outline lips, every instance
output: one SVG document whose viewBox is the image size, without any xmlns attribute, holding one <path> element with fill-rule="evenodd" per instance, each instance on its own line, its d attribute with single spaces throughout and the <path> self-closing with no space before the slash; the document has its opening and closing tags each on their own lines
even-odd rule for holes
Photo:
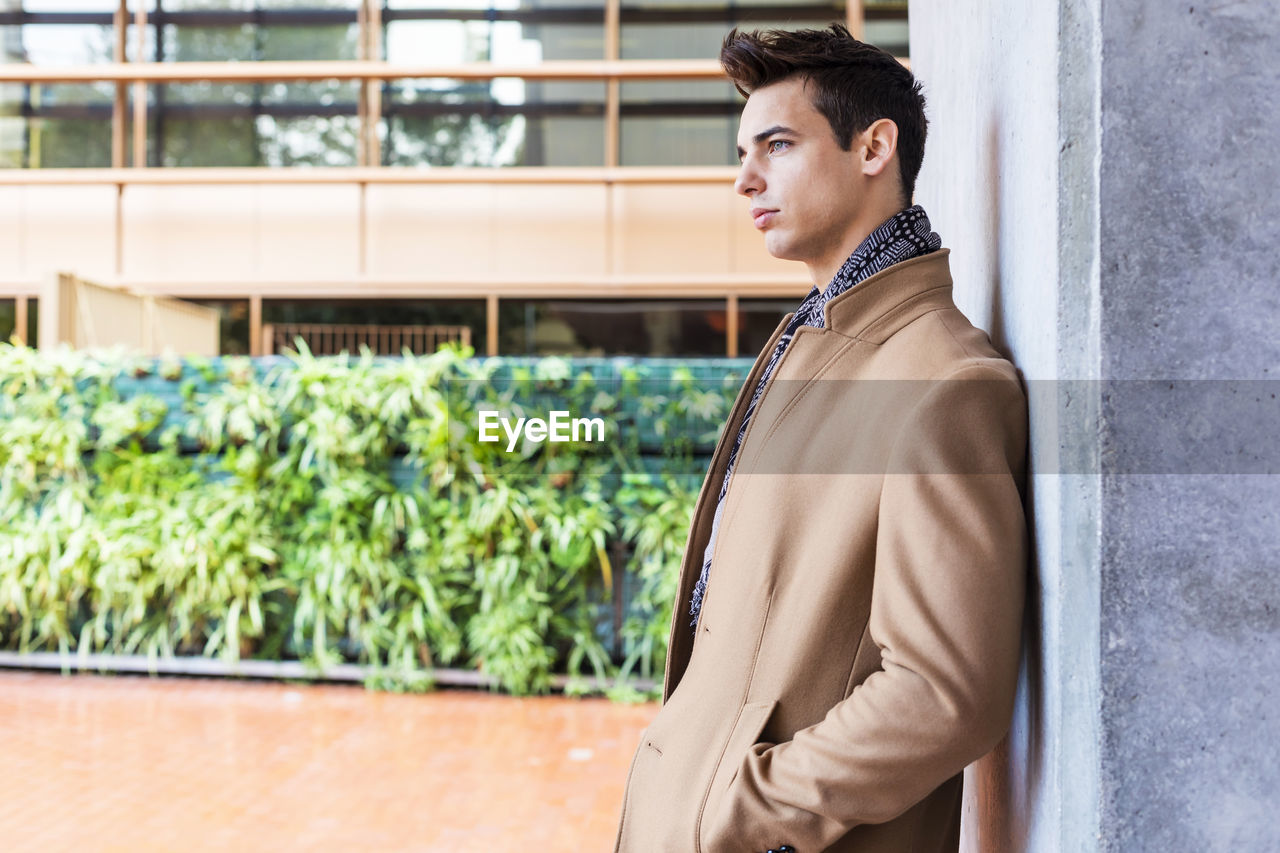
<svg viewBox="0 0 1280 853">
<path fill-rule="evenodd" d="M 757 208 L 753 208 L 749 211 L 756 229 L 762 229 L 766 228 L 778 212 L 778 209 Z"/>
</svg>

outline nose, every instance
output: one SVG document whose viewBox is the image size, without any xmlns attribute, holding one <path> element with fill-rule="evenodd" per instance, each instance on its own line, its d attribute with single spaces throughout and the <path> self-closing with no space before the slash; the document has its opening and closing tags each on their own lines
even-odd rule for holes
<svg viewBox="0 0 1280 853">
<path fill-rule="evenodd" d="M 761 174 L 754 164 L 753 158 L 749 155 L 742 160 L 739 172 L 734 184 L 735 192 L 746 197 L 751 197 L 763 189 L 763 180 Z"/>
</svg>

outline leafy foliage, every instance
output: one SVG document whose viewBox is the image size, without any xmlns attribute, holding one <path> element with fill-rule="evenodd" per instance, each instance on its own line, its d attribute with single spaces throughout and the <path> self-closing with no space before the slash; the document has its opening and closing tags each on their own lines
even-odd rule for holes
<svg viewBox="0 0 1280 853">
<path fill-rule="evenodd" d="M 0 646 L 13 649 L 304 660 L 317 667 L 348 660 L 371 665 L 370 687 L 425 690 L 436 666 L 474 666 L 515 694 L 548 690 L 554 672 L 568 673 L 573 693 L 609 682 L 615 699 L 636 698 L 632 677 L 660 680 L 679 564 L 702 466 L 694 454 L 713 442 L 741 376 L 737 365 L 712 361 L 671 369 L 626 359 L 478 359 L 458 348 L 418 357 L 314 357 L 304 348 L 287 359 L 147 359 L 118 350 L 92 354 L 0 344 Z M 605 442 L 522 443 L 509 454 L 505 443 L 480 443 L 475 425 L 481 408 L 518 416 L 560 409 L 602 417 L 613 427 Z"/>
</svg>

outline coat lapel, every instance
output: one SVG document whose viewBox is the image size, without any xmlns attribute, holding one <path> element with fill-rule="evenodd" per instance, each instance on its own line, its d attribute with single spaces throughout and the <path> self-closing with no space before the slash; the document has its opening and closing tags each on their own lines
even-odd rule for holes
<svg viewBox="0 0 1280 853">
<path fill-rule="evenodd" d="M 676 601 L 671 623 L 664 677 L 663 703 L 667 701 L 685 671 L 691 651 L 693 638 L 687 624 L 693 589 L 701 569 L 701 556 L 709 539 L 716 498 L 727 467 L 730 444 L 737 434 L 754 390 L 773 350 L 795 313 L 791 312 L 784 316 L 758 355 L 733 404 L 726 427 L 722 430 L 697 499 L 680 569 Z"/>
</svg>

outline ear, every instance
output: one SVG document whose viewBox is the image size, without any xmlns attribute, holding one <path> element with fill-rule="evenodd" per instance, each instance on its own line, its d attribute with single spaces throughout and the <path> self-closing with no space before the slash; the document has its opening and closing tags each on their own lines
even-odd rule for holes
<svg viewBox="0 0 1280 853">
<path fill-rule="evenodd" d="M 860 134 L 862 149 L 861 171 L 864 175 L 871 176 L 878 175 L 885 171 L 896 152 L 898 136 L 898 129 L 896 123 L 886 117 L 875 121 Z"/>
</svg>

